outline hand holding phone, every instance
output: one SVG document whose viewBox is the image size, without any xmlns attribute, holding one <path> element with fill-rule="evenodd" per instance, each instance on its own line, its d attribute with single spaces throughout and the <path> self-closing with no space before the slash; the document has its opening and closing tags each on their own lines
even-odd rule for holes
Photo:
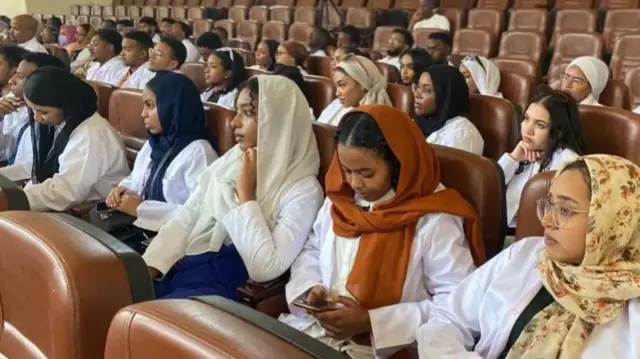
<svg viewBox="0 0 640 359">
<path fill-rule="evenodd" d="M 304 300 L 297 300 L 293 302 L 294 305 L 302 308 L 307 310 L 311 312 L 319 312 L 338 309 L 339 307 L 334 303 L 329 302 L 322 300 L 316 301 L 312 303 Z"/>
</svg>

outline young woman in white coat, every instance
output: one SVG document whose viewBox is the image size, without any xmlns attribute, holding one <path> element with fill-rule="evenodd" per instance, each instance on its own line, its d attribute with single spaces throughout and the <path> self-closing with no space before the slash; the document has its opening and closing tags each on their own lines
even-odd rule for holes
<svg viewBox="0 0 640 359">
<path fill-rule="evenodd" d="M 512 152 L 504 154 L 498 162 L 504 173 L 506 185 L 507 221 L 509 227 L 515 229 L 519 204 L 522 191 L 527 181 L 536 174 L 544 171 L 555 170 L 574 160 L 579 155 L 586 154 L 586 146 L 582 133 L 578 108 L 572 97 L 561 91 L 555 91 L 548 89 L 544 89 L 530 103 L 524 115 L 521 125 L 521 139 Z"/>
<path fill-rule="evenodd" d="M 475 267 L 467 241 L 478 240 L 475 211 L 456 191 L 445 189 L 440 182 L 440 171 L 437 157 L 408 115 L 390 106 L 369 105 L 362 106 L 346 115 L 340 123 L 336 137 L 337 150 L 326 178 L 327 198 L 314 224 L 312 234 L 291 269 L 291 278 L 286 288 L 286 295 L 292 315 L 281 316 L 281 320 L 355 358 L 401 358 L 413 350 L 417 328 L 427 320 L 434 305 L 444 301 L 447 296 Z M 324 302 L 338 306 L 308 313 L 293 303 L 304 299 L 308 304 L 317 306 Z M 485 259 L 483 250 L 472 254 L 481 262 Z M 466 228 L 471 229 L 465 237 L 463 218 L 469 221 Z"/>
<path fill-rule="evenodd" d="M 610 71 L 607 65 L 603 61 L 598 58 L 590 56 L 583 56 L 575 59 L 568 65 L 562 77 L 561 88 L 564 91 L 571 94 L 575 101 L 582 105 L 602 106 L 599 102 L 599 97 L 606 86 L 609 78 Z"/>
<path fill-rule="evenodd" d="M 204 111 L 200 101 L 198 90 L 190 79 L 179 73 L 160 71 L 148 82 L 143 92 L 143 110 L 142 115 L 148 134 L 148 139 L 138 154 L 131 174 L 112 190 L 106 200 L 107 205 L 137 218 L 133 225 L 156 233 L 162 225 L 170 219 L 195 189 L 198 176 L 218 157 L 208 140 Z"/>
<path fill-rule="evenodd" d="M 464 77 L 471 94 L 478 94 L 495 97 L 503 98 L 503 95 L 499 91 L 501 77 L 499 68 L 490 60 L 485 57 L 479 56 L 469 56 L 463 60 L 459 68 L 460 71 Z"/>
<path fill-rule="evenodd" d="M 573 162 L 558 172 L 547 196 L 538 200 L 538 217 L 544 228 L 544 237 L 530 237 L 515 243 L 469 276 L 449 296 L 444 303 L 433 310 L 429 322 L 418 331 L 420 359 L 469 359 L 473 358 L 496 359 L 554 358 L 589 359 L 595 358 L 640 359 L 640 235 L 640 169 L 628 160 L 608 155 L 592 155 Z"/>
<path fill-rule="evenodd" d="M 33 211 L 63 211 L 84 202 L 98 200 L 106 197 L 111 189 L 130 173 L 121 137 L 110 125 L 108 121 L 97 114 L 97 97 L 92 87 L 67 71 L 56 67 L 42 67 L 33 72 L 26 80 L 24 92 L 25 102 L 29 108 L 33 153 L 33 169 L 31 182 L 25 186 L 24 190 Z M 51 89 L 64 89 L 58 91 Z"/>
<path fill-rule="evenodd" d="M 207 88 L 201 95 L 202 102 L 211 102 L 230 109 L 234 109 L 234 105 L 238 94 L 238 87 L 246 78 L 245 67 L 243 59 L 240 55 L 229 48 L 223 48 L 215 51 L 208 57 L 205 68 L 205 80 Z"/>
<path fill-rule="evenodd" d="M 422 131 L 428 143 L 452 147 L 482 156 L 484 148 L 484 140 L 475 125 L 465 117 L 469 111 L 469 90 L 463 76 L 456 68 L 446 65 L 434 65 L 424 69 L 413 78 L 415 82 L 413 86 L 415 115 L 414 120 Z"/>
<path fill-rule="evenodd" d="M 309 113 L 309 106 L 303 94 L 295 84 L 282 76 L 260 75 L 252 78 L 240 86 L 236 104 L 237 114 L 231 123 L 238 144 L 213 163 L 200 177 L 197 185 L 187 201 L 160 230 L 143 256 L 155 281 L 156 298 L 183 298 L 195 295 L 218 295 L 237 300 L 236 289 L 244 284 L 249 277 L 258 283 L 273 280 L 287 271 L 302 249 L 323 199 L 322 189 L 317 179 L 320 163 L 320 159 Z"/>
</svg>

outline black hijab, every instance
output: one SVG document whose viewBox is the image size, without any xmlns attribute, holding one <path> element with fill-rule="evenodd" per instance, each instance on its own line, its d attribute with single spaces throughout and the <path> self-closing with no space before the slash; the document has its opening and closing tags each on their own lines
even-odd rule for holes
<svg viewBox="0 0 640 359">
<path fill-rule="evenodd" d="M 468 113 L 469 109 L 469 90 L 464 78 L 457 68 L 447 65 L 434 65 L 425 69 L 415 77 L 415 81 L 418 81 L 422 73 L 429 73 L 432 81 L 436 99 L 436 111 L 429 115 L 415 116 L 415 121 L 418 126 L 426 137 L 442 128 L 449 119 Z"/>
<path fill-rule="evenodd" d="M 56 67 L 45 66 L 38 69 L 26 79 L 24 94 L 26 99 L 33 104 L 58 108 L 62 109 L 64 120 L 63 127 L 55 137 L 56 126 L 45 125 L 35 121 L 33 110 L 29 109 L 30 124 L 32 132 L 33 154 L 33 162 L 32 179 L 33 183 L 40 183 L 53 176 L 59 169 L 58 158 L 65 148 L 72 132 L 84 121 L 97 112 L 97 95 L 91 86 L 67 71 Z"/>
</svg>

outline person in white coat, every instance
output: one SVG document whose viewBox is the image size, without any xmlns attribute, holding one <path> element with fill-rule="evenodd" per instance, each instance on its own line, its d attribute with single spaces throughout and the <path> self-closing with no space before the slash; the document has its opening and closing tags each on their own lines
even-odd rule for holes
<svg viewBox="0 0 640 359">
<path fill-rule="evenodd" d="M 387 82 L 384 76 L 380 72 L 376 64 L 367 58 L 358 55 L 350 54 L 346 54 L 341 60 L 334 69 L 333 80 L 336 87 L 336 99 L 329 104 L 323 111 L 317 121 L 334 126 L 337 126 L 344 115 L 354 107 L 361 105 L 377 104 L 384 105 L 392 105 L 391 101 L 386 90 L 387 86 Z"/>
<path fill-rule="evenodd" d="M 467 359 L 573 358 L 582 359 L 601 358 L 640 359 L 640 279 L 640 212 L 636 209 L 640 201 L 640 169 L 628 160 L 608 155 L 590 155 L 569 164 L 557 174 L 547 196 L 538 200 L 538 216 L 544 228 L 544 237 L 529 237 L 514 244 L 466 278 L 449 296 L 444 303 L 433 310 L 430 320 L 418 331 L 420 359 Z"/>
<path fill-rule="evenodd" d="M 234 111 L 236 98 L 238 94 L 238 87 L 246 78 L 246 73 L 243 58 L 236 52 L 229 48 L 222 48 L 213 52 L 208 58 L 206 64 L 204 73 L 207 89 L 201 95 L 202 102 L 209 102 L 214 103 Z"/>
<path fill-rule="evenodd" d="M 503 98 L 503 95 L 499 91 L 501 77 L 499 68 L 490 60 L 482 56 L 469 56 L 463 60 L 459 68 L 460 71 L 464 77 L 471 94 L 478 94 L 495 97 Z"/>
<path fill-rule="evenodd" d="M 156 74 L 149 69 L 149 52 L 154 46 L 152 38 L 142 31 L 129 31 L 123 36 L 121 57 L 126 67 L 122 70 L 120 79 L 117 86 L 121 88 L 144 89 L 146 85 Z"/>
<path fill-rule="evenodd" d="M 590 56 L 583 56 L 575 59 L 568 65 L 562 77 L 561 89 L 569 93 L 579 104 L 584 105 L 602 106 L 599 102 L 599 97 L 606 86 L 609 78 L 610 71 L 607 65 L 603 61 L 596 57 Z"/>
<path fill-rule="evenodd" d="M 122 37 L 116 30 L 103 29 L 99 29 L 91 41 L 90 51 L 94 61 L 87 70 L 86 79 L 92 81 L 108 84 L 112 86 L 118 86 L 122 78 L 124 72 L 127 67 L 120 56 L 122 49 Z"/>
<path fill-rule="evenodd" d="M 434 65 L 424 69 L 414 77 L 414 83 L 413 87 L 415 116 L 414 120 L 423 133 L 428 143 L 455 148 L 482 156 L 484 148 L 484 140 L 475 125 L 465 117 L 469 111 L 469 90 L 463 76 L 456 68 L 446 65 Z"/>
<path fill-rule="evenodd" d="M 416 351 L 414 345 L 417 328 L 428 319 L 435 303 L 442 303 L 448 295 L 475 267 L 467 240 L 478 245 L 476 212 L 455 190 L 445 189 L 440 182 L 438 159 L 408 115 L 390 106 L 369 105 L 359 107 L 345 116 L 338 127 L 336 138 L 337 146 L 335 155 L 326 177 L 327 198 L 314 224 L 312 233 L 291 270 L 291 278 L 286 288 L 286 297 L 292 314 L 281 316 L 281 320 L 313 337 L 354 358 L 387 358 L 406 351 Z M 294 304 L 301 299 L 319 310 L 308 313 Z M 482 243 L 474 254 L 480 263 L 485 260 Z M 467 228 L 472 229 L 465 235 L 463 220 L 468 221 Z"/>
<path fill-rule="evenodd" d="M 516 228 L 517 216 L 521 194 L 527 181 L 536 174 L 544 171 L 555 170 L 574 160 L 577 156 L 585 154 L 587 150 L 581 127 L 578 108 L 572 97 L 564 92 L 544 89 L 541 93 L 534 97 L 525 112 L 521 125 L 521 139 L 512 152 L 504 154 L 498 162 L 504 172 L 506 187 L 507 221 L 509 228 Z"/>
<path fill-rule="evenodd" d="M 143 110 L 142 115 L 148 134 L 148 140 L 143 146 L 136 159 L 132 173 L 110 192 L 106 199 L 106 205 L 137 218 L 134 225 L 145 230 L 155 232 L 172 217 L 195 189 L 198 176 L 218 157 L 208 141 L 204 110 L 200 103 L 198 90 L 190 79 L 181 74 L 163 71 L 157 73 L 156 77 L 149 82 L 143 91 Z"/>
<path fill-rule="evenodd" d="M 160 230 L 147 249 L 143 257 L 155 282 L 156 298 L 183 298 L 195 295 L 218 295 L 237 300 L 236 290 L 250 278 L 258 283 L 273 280 L 286 272 L 302 249 L 322 202 L 323 192 L 317 178 L 320 164 L 320 157 L 310 118 L 307 100 L 295 84 L 282 76 L 260 75 L 251 78 L 240 87 L 236 105 L 237 113 L 231 123 L 238 144 L 213 163 L 199 178 L 197 186 L 186 202 Z"/>
<path fill-rule="evenodd" d="M 97 97 L 92 87 L 69 72 L 55 67 L 44 67 L 37 70 L 27 78 L 24 93 L 25 101 L 30 110 L 31 135 L 33 142 L 33 171 L 31 180 L 24 189 L 31 208 L 35 211 L 63 211 L 81 203 L 105 198 L 111 189 L 130 173 L 125 154 L 123 142 L 118 133 L 97 112 Z M 55 88 L 64 89 L 64 91 L 50 91 Z"/>
</svg>

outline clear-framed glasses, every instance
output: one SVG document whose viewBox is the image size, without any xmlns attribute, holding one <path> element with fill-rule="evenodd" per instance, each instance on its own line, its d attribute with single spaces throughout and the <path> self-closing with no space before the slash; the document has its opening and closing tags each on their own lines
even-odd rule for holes
<svg viewBox="0 0 640 359">
<path fill-rule="evenodd" d="M 567 74 L 563 74 L 561 78 L 562 80 L 562 82 L 570 82 L 572 86 L 581 86 L 586 84 L 587 82 L 585 79 L 574 77 Z"/>
<path fill-rule="evenodd" d="M 547 213 L 551 213 L 554 226 L 560 229 L 565 229 L 569 223 L 570 219 L 574 217 L 575 215 L 580 214 L 588 213 L 588 210 L 580 209 L 575 209 L 565 204 L 552 203 L 548 197 L 544 197 L 539 199 L 536 203 L 537 204 L 536 211 L 538 219 L 542 222 L 544 217 Z"/>
</svg>

